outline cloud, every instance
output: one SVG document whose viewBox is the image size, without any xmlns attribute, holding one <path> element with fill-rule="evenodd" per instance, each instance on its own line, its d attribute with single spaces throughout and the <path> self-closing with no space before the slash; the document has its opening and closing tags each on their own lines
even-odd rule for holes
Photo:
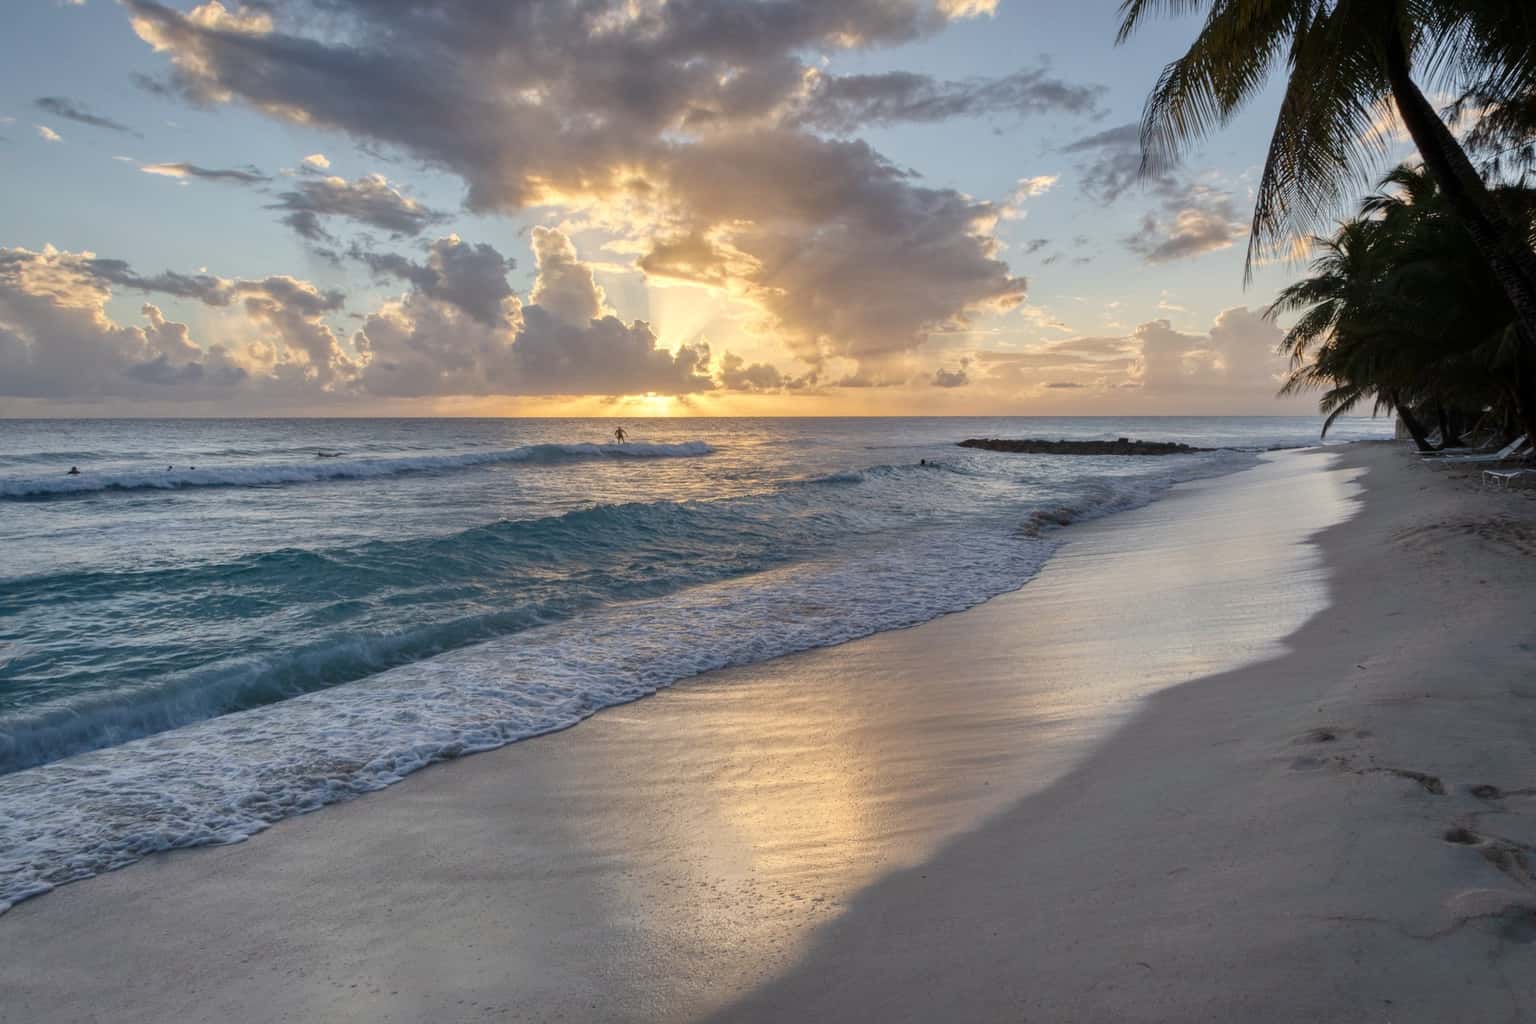
<svg viewBox="0 0 1536 1024">
<path fill-rule="evenodd" d="M 1019 179 L 1000 209 L 1001 216 L 1006 219 L 1022 219 L 1025 215 L 1024 206 L 1027 200 L 1044 195 L 1052 189 L 1058 180 L 1057 175 L 1039 175 Z"/>
<path fill-rule="evenodd" d="M 1134 351 L 1135 346 L 1131 339 L 1123 337 L 1076 337 L 1053 342 L 1046 346 L 1047 351 L 1091 358 L 1124 356 Z"/>
<path fill-rule="evenodd" d="M 1133 378 L 1146 393 L 1174 397 L 1224 393 L 1240 400 L 1274 396 L 1286 368 L 1285 358 L 1276 352 L 1284 332 L 1257 311 L 1235 306 L 1217 315 L 1208 334 L 1194 335 L 1174 330 L 1166 319 L 1140 324 L 1130 337 L 1139 345 L 1140 361 Z"/>
<path fill-rule="evenodd" d="M 140 307 L 143 324 L 115 324 L 104 309 L 110 294 L 109 285 L 89 268 L 89 253 L 65 253 L 46 247 L 41 253 L 22 249 L 0 249 L 0 397 L 89 399 L 103 397 L 195 399 L 224 397 L 250 382 L 253 363 L 243 354 L 221 344 L 202 346 L 193 342 L 187 325 L 170 320 L 152 303 Z"/>
<path fill-rule="evenodd" d="M 1082 354 L 1068 345 L 1058 349 L 1054 345 L 1026 351 L 978 351 L 974 355 L 979 372 L 975 380 L 976 385 L 992 391 L 1013 394 L 1032 391 L 1042 386 L 1042 375 L 1049 374 L 1049 379 L 1061 384 L 1068 377 L 1078 378 L 1073 382 L 1102 387 L 1115 380 L 1125 379 L 1136 370 L 1137 362 L 1133 349 L 1128 346 L 1125 354 L 1110 358 Z"/>
<path fill-rule="evenodd" d="M 373 174 L 351 181 L 333 176 L 300 181 L 293 190 L 277 194 L 278 202 L 271 208 L 286 211 L 282 221 L 302 236 L 313 241 L 330 239 L 329 233 L 324 230 L 322 218 L 343 217 L 390 232 L 394 236 L 416 236 L 433 224 L 444 220 L 445 216 L 404 195 L 382 175 Z"/>
<path fill-rule="evenodd" d="M 129 77 L 134 86 L 147 94 L 162 98 L 170 98 L 177 95 L 177 90 L 172 86 L 150 75 L 139 72 L 131 72 Z"/>
<path fill-rule="evenodd" d="M 55 143 L 61 142 L 62 138 L 59 134 L 49 127 L 39 124 L 34 126 L 39 136 L 46 142 Z"/>
<path fill-rule="evenodd" d="M 185 162 L 176 163 L 158 163 L 141 165 L 140 170 L 144 173 L 172 178 L 180 180 L 196 179 L 244 185 L 252 185 L 270 181 L 269 177 L 261 173 L 257 168 L 248 166 L 244 168 L 208 168 Z"/>
<path fill-rule="evenodd" d="M 833 356 L 857 360 L 875 377 L 889 377 L 882 365 L 918 347 L 932 330 L 967 323 L 973 310 L 1010 310 L 1023 301 L 1027 286 L 998 257 L 997 243 L 987 234 L 998 208 L 950 190 L 919 188 L 862 142 L 829 140 L 779 131 L 731 136 L 684 148 L 660 171 L 666 193 L 687 196 L 688 206 L 678 214 L 679 235 L 714 238 L 719 258 L 694 269 L 703 277 L 721 280 L 759 304 L 795 355 L 814 366 Z"/>
<path fill-rule="evenodd" d="M 536 226 L 532 233 L 532 246 L 539 272 L 530 298 L 557 319 L 579 325 L 602 316 L 605 311 L 605 293 L 596 283 L 591 269 L 579 260 L 574 246 L 564 234 L 557 230 Z"/>
<path fill-rule="evenodd" d="M 1147 213 L 1137 231 L 1123 239 L 1128 249 L 1141 255 L 1150 263 L 1159 263 L 1188 258 L 1212 251 L 1229 248 L 1246 234 L 1246 225 L 1238 219 L 1230 194 L 1199 185 L 1192 185 L 1179 190 L 1166 190 L 1159 212 Z"/>
<path fill-rule="evenodd" d="M 558 231 L 536 228 L 535 255 L 538 266 L 532 304 L 520 307 L 514 299 L 505 301 L 506 317 L 496 325 L 469 316 L 461 306 L 414 290 L 368 317 L 353 342 L 366 361 L 359 383 L 371 394 L 400 396 L 443 394 L 630 394 L 651 392 L 681 394 L 710 390 L 707 346 L 684 346 L 674 353 L 658 348 L 654 334 L 642 321 L 627 324 L 603 310 L 603 295 L 567 238 Z"/>
<path fill-rule="evenodd" d="M 603 290 L 596 284 L 590 268 L 580 262 L 569 239 L 558 231 L 537 226 L 532 233 L 537 274 L 514 350 L 514 364 L 523 393 L 550 394 L 624 394 L 647 393 L 684 394 L 712 389 L 713 383 L 708 375 L 708 346 L 683 346 L 674 354 L 658 348 L 649 326 L 641 321 L 626 324 L 606 310 Z"/>
<path fill-rule="evenodd" d="M 1246 234 L 1246 227 L 1237 217 L 1230 194 L 1198 183 L 1182 182 L 1167 172 L 1143 178 L 1139 125 L 1129 123 L 1077 139 L 1062 148 L 1062 152 L 1086 157 L 1079 165 L 1079 187 L 1089 198 L 1101 203 L 1111 203 L 1139 182 L 1157 199 L 1157 209 L 1144 215 L 1138 230 L 1123 240 L 1127 247 L 1154 264 L 1177 260 L 1228 247 Z M 1073 263 L 1088 263 L 1092 257 L 1078 257 Z"/>
<path fill-rule="evenodd" d="M 40 109 L 59 117 L 79 123 L 141 138 L 140 133 L 128 126 L 114 120 L 91 113 L 84 105 L 64 97 L 49 96 L 36 99 L 33 104 Z"/>
<path fill-rule="evenodd" d="M 470 245 L 454 235 L 431 242 L 426 263 L 417 264 L 395 253 L 375 253 L 353 249 L 350 255 L 364 263 L 377 275 L 398 278 L 409 282 L 424 295 L 453 305 L 484 325 L 493 327 L 505 322 L 508 314 L 505 306 L 514 293 L 505 275 L 516 264 L 488 244 Z"/>
<path fill-rule="evenodd" d="M 539 264 L 531 303 L 521 305 L 503 279 L 509 263 L 488 245 L 471 245 L 451 236 L 432 243 L 426 263 L 416 265 L 408 290 L 368 313 L 350 339 L 343 340 L 328 321 L 342 312 L 344 295 L 286 275 L 247 279 L 170 272 L 143 275 L 121 260 L 55 250 L 0 249 L 0 398 L 175 400 L 285 401 L 330 404 L 374 396 L 686 394 L 712 390 L 709 348 L 702 343 L 665 350 L 644 321 L 625 322 L 606 309 L 601 291 L 564 234 L 542 228 L 534 251 Z M 217 311 L 221 343 L 205 344 L 151 303 L 141 306 L 142 323 L 116 323 L 105 310 L 115 288 L 199 302 Z M 490 300 L 500 295 L 499 316 L 482 318 Z"/>
<path fill-rule="evenodd" d="M 932 385 L 943 388 L 953 388 L 967 385 L 970 381 L 967 371 L 967 361 L 963 361 L 961 367 L 955 370 L 940 368 L 936 370 L 932 378 Z"/>
<path fill-rule="evenodd" d="M 70 261 L 75 270 L 99 283 L 196 300 L 212 307 L 228 307 L 238 304 L 251 325 L 270 334 L 273 341 L 296 363 L 303 364 L 321 385 L 347 374 L 353 366 L 351 357 L 343 351 L 335 332 L 325 322 L 326 316 L 341 309 L 346 296 L 338 290 L 323 291 L 311 283 L 280 274 L 257 280 L 226 279 L 207 274 L 187 275 L 167 271 L 147 278 L 136 273 L 125 261 L 84 256 Z"/>
<path fill-rule="evenodd" d="M 575 225 L 633 245 L 648 273 L 677 272 L 759 306 L 763 333 L 781 336 L 810 364 L 835 356 L 853 358 L 874 375 L 937 329 L 1022 302 L 1026 284 L 1003 263 L 992 233 L 1001 209 L 948 189 L 926 188 L 861 142 L 818 136 L 803 120 L 832 125 L 853 109 L 870 118 L 960 116 L 959 112 L 1036 105 L 1085 109 L 1089 96 L 1037 69 L 989 83 L 937 83 L 927 79 L 876 76 L 840 83 L 816 69 L 816 55 L 908 42 L 992 9 L 990 3 L 916 0 L 781 0 L 767 5 L 684 0 L 663 4 L 550 4 L 530 15 L 471 0 L 426 6 L 345 0 L 232 10 L 212 2 L 184 14 L 151 0 L 125 0 L 136 33 L 167 59 L 179 88 L 200 103 L 240 102 L 278 119 L 341 132 L 456 174 L 466 183 L 466 206 L 478 212 L 557 208 Z M 300 188 L 285 209 L 291 227 L 319 238 L 328 207 Z M 426 226 L 408 218 L 385 229 L 411 235 Z"/>
<path fill-rule="evenodd" d="M 308 167 L 323 171 L 329 168 L 331 164 L 328 158 L 322 153 L 314 153 L 304 157 L 302 163 Z"/>
<path fill-rule="evenodd" d="M 746 364 L 742 358 L 728 351 L 722 357 L 720 369 L 716 378 L 719 387 L 731 391 L 758 393 L 779 392 L 809 387 L 815 385 L 816 377 L 813 373 L 799 378 L 785 374 L 772 364 L 760 363 Z"/>
<path fill-rule="evenodd" d="M 1257 310 L 1235 307 L 1220 312 L 1205 331 L 1177 331 L 1166 319 L 1147 320 L 1125 335 L 1076 337 L 1018 350 L 983 350 L 973 353 L 972 386 L 985 396 L 1079 392 L 1073 401 L 1081 403 L 1091 394 L 1103 397 L 1123 412 L 1228 414 L 1270 408 L 1287 369 L 1287 359 L 1276 351 L 1283 332 Z M 1289 406 L 1298 410 L 1307 407 L 1303 401 Z"/>
<path fill-rule="evenodd" d="M 98 258 L 85 254 L 73 259 L 73 264 L 78 270 L 100 282 L 150 293 L 160 293 L 182 298 L 194 299 L 210 306 L 227 306 L 234 299 L 233 282 L 207 274 L 188 275 L 169 271 L 149 277 L 144 277 L 135 272 L 127 262 L 119 259 Z"/>
<path fill-rule="evenodd" d="M 1020 70 L 1002 78 L 944 82 L 923 74 L 901 71 L 874 74 L 839 76 L 809 72 L 809 84 L 798 110 L 788 119 L 791 124 L 846 135 L 865 127 L 903 122 L 929 122 L 991 114 L 1033 115 L 1059 113 L 1087 115 L 1097 113 L 1104 90 L 1101 86 L 1072 84 L 1054 77 L 1042 68 Z"/>
<path fill-rule="evenodd" d="M 1081 191 L 1096 201 L 1104 203 L 1112 202 L 1138 182 L 1141 177 L 1142 163 L 1139 125 L 1128 123 L 1080 138 L 1062 147 L 1062 152 L 1081 156 L 1078 185 Z"/>
</svg>

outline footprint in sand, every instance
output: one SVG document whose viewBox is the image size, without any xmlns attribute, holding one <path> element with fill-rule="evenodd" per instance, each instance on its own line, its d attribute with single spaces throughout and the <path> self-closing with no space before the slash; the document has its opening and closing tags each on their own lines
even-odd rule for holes
<svg viewBox="0 0 1536 1024">
<path fill-rule="evenodd" d="M 1502 872 L 1516 881 L 1528 886 L 1536 884 L 1530 870 L 1526 848 L 1519 844 L 1503 838 L 1484 835 L 1461 826 L 1453 826 L 1442 833 L 1442 839 L 1448 843 L 1476 848 L 1483 858 Z"/>
</svg>

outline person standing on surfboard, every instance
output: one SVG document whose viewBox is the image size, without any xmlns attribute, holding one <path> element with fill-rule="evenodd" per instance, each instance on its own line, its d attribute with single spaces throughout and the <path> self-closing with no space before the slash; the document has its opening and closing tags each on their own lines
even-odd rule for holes
<svg viewBox="0 0 1536 1024">
<path fill-rule="evenodd" d="M 617 443 L 622 444 L 626 443 L 627 433 L 622 427 L 617 427 L 614 431 L 614 436 Z"/>
</svg>

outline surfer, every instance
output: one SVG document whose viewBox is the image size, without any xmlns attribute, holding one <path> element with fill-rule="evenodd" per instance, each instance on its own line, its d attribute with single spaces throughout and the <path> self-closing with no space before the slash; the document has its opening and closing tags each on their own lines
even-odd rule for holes
<svg viewBox="0 0 1536 1024">
<path fill-rule="evenodd" d="M 627 433 L 622 427 L 617 427 L 614 431 L 614 436 L 617 443 L 622 444 L 626 443 Z"/>
<path fill-rule="evenodd" d="M 75 476 L 81 475 L 78 467 L 73 466 L 67 471 L 66 475 Z"/>
</svg>

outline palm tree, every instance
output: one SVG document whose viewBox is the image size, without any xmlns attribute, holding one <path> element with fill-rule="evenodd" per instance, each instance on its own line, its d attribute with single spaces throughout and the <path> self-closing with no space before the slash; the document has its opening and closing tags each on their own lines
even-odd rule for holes
<svg viewBox="0 0 1536 1024">
<path fill-rule="evenodd" d="M 1285 335 L 1279 348 L 1292 359 L 1292 371 L 1280 394 L 1326 387 L 1319 407 L 1326 416 L 1322 430 L 1324 437 L 1336 418 L 1366 399 L 1374 399 L 1378 411 L 1383 408 L 1397 413 L 1422 451 L 1434 450 L 1409 403 L 1403 400 L 1405 367 L 1392 365 L 1391 358 L 1405 349 L 1377 317 L 1382 311 L 1383 284 L 1388 272 L 1389 239 L 1385 224 L 1377 218 L 1346 221 L 1332 238 L 1315 237 L 1311 240 L 1318 253 L 1312 262 L 1310 275 L 1285 288 L 1264 314 L 1271 319 L 1288 312 L 1301 311 L 1301 316 Z"/>
<path fill-rule="evenodd" d="M 1496 99 L 1527 95 L 1536 83 L 1536 5 L 1529 0 L 1207 0 L 1123 0 L 1118 40 L 1123 42 L 1152 11 L 1180 13 L 1208 8 L 1203 29 L 1187 53 L 1166 67 L 1147 102 L 1142 125 L 1143 160 L 1150 169 L 1176 160 L 1190 143 L 1229 118 L 1264 85 L 1275 65 L 1284 60 L 1289 77 L 1258 190 L 1248 255 L 1249 273 L 1255 253 L 1302 234 L 1334 213 L 1349 190 L 1387 150 L 1384 134 L 1374 128 L 1394 105 L 1455 218 L 1470 235 L 1514 307 L 1523 341 L 1536 351 L 1536 256 L 1527 235 L 1508 224 L 1468 157 L 1414 80 L 1414 64 L 1427 62 L 1445 84 Z M 1528 431 L 1536 440 L 1536 408 L 1522 409 Z M 1521 391 L 1536 402 L 1536 380 Z"/>
<path fill-rule="evenodd" d="M 1450 108 L 1451 124 L 1466 123 L 1465 144 L 1469 151 L 1479 157 L 1485 174 L 1492 176 L 1527 174 L 1536 169 L 1536 87 L 1523 94 L 1498 98 L 1474 92 L 1463 95 Z"/>
<path fill-rule="evenodd" d="M 1312 239 L 1317 251 L 1308 276 L 1283 289 L 1266 315 L 1301 312 L 1280 346 L 1292 356 L 1293 371 L 1281 393 L 1324 387 L 1321 409 L 1328 415 L 1324 430 L 1342 413 L 1367 398 L 1398 413 L 1421 449 L 1431 448 L 1415 410 L 1425 409 L 1438 418 L 1444 444 L 1454 445 L 1459 411 L 1491 412 L 1500 423 L 1521 403 L 1515 386 L 1524 349 L 1516 337 L 1514 310 L 1499 283 L 1479 257 L 1472 235 L 1463 230 L 1431 177 L 1423 168 L 1400 167 L 1386 176 L 1379 191 L 1361 202 L 1361 216 L 1343 223 L 1333 237 Z M 1531 224 L 1531 195 L 1523 189 L 1501 188 L 1493 198 L 1512 223 Z"/>
</svg>

